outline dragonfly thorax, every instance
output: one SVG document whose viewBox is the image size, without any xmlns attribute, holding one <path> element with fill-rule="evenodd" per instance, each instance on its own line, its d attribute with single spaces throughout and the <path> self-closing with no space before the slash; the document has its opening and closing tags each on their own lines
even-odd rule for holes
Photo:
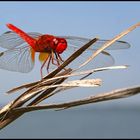
<svg viewBox="0 0 140 140">
<path fill-rule="evenodd" d="M 41 36 L 37 39 L 35 47 L 35 51 L 40 52 L 50 52 L 54 51 L 60 54 L 61 53 L 67 48 L 67 43 L 65 39 L 56 37 L 52 35 L 43 35 Z"/>
</svg>

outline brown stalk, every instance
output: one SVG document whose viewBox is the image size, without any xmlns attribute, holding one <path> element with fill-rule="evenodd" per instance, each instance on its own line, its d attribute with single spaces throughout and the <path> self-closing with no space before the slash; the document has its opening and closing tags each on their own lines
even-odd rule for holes
<svg viewBox="0 0 140 140">
<path fill-rule="evenodd" d="M 35 88 L 39 86 L 39 84 L 44 80 L 33 83 L 27 85 L 31 85 L 31 87 L 25 92 L 15 100 L 13 101 L 12 105 L 9 106 L 9 109 L 3 111 L 0 116 L 2 116 L 3 114 L 4 118 L 3 116 L 0 122 L 0 129 L 4 128 L 6 126 L 13 121 L 22 115 L 23 113 L 15 115 L 10 115 L 11 110 L 14 108 L 19 107 L 21 106 L 32 98 L 40 93 L 40 92 L 35 91 Z M 81 54 L 89 47 L 98 40 L 95 38 L 93 39 L 83 46 L 73 54 L 61 65 L 54 71 L 44 78 L 45 79 L 47 79 L 53 77 L 58 73 L 66 66 L 79 56 Z M 57 88 L 52 88 L 54 89 L 46 89 L 46 91 L 43 91 L 41 95 L 42 96 L 40 96 L 29 104 L 29 105 L 34 104 L 36 104 L 36 102 L 40 102 L 43 97 L 49 94 Z M 58 84 L 64 81 L 67 78 L 61 78 L 63 79 L 59 79 L 55 81 L 56 84 Z M 34 90 L 36 94 L 32 94 L 33 91 L 34 93 Z M 69 69 L 68 73 L 72 70 L 70 69 Z M 51 83 L 52 85 L 54 82 L 54 81 Z M 31 94 L 30 96 L 26 96 L 30 94 Z M 62 76 L 64 74 L 63 72 Z M 18 89 L 17 87 L 16 91 Z M 59 81 L 58 83 L 56 82 Z M 4 114 L 5 113 L 7 114 Z"/>
<path fill-rule="evenodd" d="M 45 77 L 44 79 L 48 79 L 53 77 L 58 73 L 66 66 L 69 64 L 80 55 L 94 43 L 99 39 L 95 38 L 93 39 L 79 49 L 75 52 L 63 63 L 55 70 Z M 28 88 L 33 86 L 41 82 L 39 81 L 37 82 L 31 83 L 20 86 L 8 91 L 7 93 L 9 93 L 19 90 L 23 88 Z"/>
<path fill-rule="evenodd" d="M 9 91 L 9 93 L 24 88 L 28 88 L 28 90 L 26 91 L 11 103 L 6 107 L 8 108 L 1 108 L 0 113 L 1 118 L 0 123 L 0 129 L 4 128 L 6 126 L 15 120 L 22 115 L 27 112 L 32 111 L 43 109 L 65 109 L 76 106 L 92 103 L 110 100 L 122 98 L 131 96 L 140 93 L 140 89 L 139 85 L 138 87 L 123 89 L 110 92 L 93 96 L 90 97 L 85 99 L 70 102 L 59 104 L 53 104 L 49 105 L 49 104 L 42 106 L 38 106 L 36 105 L 45 99 L 52 96 L 55 91 L 57 87 L 53 88 L 46 87 L 48 88 L 41 90 L 43 91 L 38 90 L 38 86 L 39 87 L 46 84 L 46 85 L 61 84 L 67 77 L 56 79 L 48 82 L 44 81 L 47 80 L 56 76 L 59 74 L 61 76 L 69 74 L 77 70 L 76 68 L 75 70 L 69 69 L 64 72 L 60 73 L 62 69 L 70 63 L 86 50 L 89 47 L 95 42 L 98 40 L 95 38 L 83 46 L 73 54 L 62 64 L 55 70 L 45 77 L 43 80 L 32 83 L 27 84 L 13 89 Z M 77 68 L 79 69 L 95 58 L 96 56 L 113 43 L 136 28 L 136 27 L 140 26 L 140 22 L 139 22 L 118 35 L 111 40 L 107 42 L 100 48 L 91 56 L 81 65 Z M 38 95 L 34 100 L 29 103 L 24 107 L 23 105 L 28 101 Z"/>
<path fill-rule="evenodd" d="M 137 87 L 126 88 L 114 90 L 110 92 L 104 93 L 103 93 L 96 95 L 83 99 L 70 102 L 57 104 L 50 104 L 38 106 L 32 106 L 17 108 L 13 109 L 13 114 L 21 112 L 27 112 L 39 110 L 44 109 L 64 109 L 78 106 L 86 104 L 95 103 L 105 101 L 111 100 L 124 98 L 139 94 L 140 92 L 140 86 L 135 86 Z"/>
</svg>

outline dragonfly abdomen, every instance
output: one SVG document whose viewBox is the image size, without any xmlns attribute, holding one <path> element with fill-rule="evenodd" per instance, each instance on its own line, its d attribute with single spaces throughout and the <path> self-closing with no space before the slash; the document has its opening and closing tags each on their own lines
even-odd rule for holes
<svg viewBox="0 0 140 140">
<path fill-rule="evenodd" d="M 7 24 L 7 27 L 17 34 L 24 40 L 33 48 L 34 48 L 34 46 L 36 39 L 33 38 L 23 31 L 15 26 L 11 24 Z"/>
</svg>

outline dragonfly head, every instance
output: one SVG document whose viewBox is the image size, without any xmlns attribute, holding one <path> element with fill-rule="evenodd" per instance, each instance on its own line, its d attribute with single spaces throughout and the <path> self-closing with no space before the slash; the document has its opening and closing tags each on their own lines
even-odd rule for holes
<svg viewBox="0 0 140 140">
<path fill-rule="evenodd" d="M 53 40 L 56 42 L 56 46 L 55 51 L 60 54 L 67 48 L 67 41 L 63 38 L 56 38 L 56 40 Z"/>
<path fill-rule="evenodd" d="M 42 52 L 40 51 L 48 51 L 46 52 L 53 50 L 60 54 L 67 48 L 67 43 L 65 39 L 63 38 L 56 37 L 52 35 L 43 35 L 39 37 L 36 42 L 36 49 L 35 47 L 36 51 Z"/>
</svg>

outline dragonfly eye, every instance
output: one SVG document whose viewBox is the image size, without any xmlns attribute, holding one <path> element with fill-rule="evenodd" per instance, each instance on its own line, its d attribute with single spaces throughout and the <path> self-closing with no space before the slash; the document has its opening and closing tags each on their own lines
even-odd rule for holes
<svg viewBox="0 0 140 140">
<path fill-rule="evenodd" d="M 56 52 L 60 54 L 61 53 L 67 48 L 67 43 L 65 39 L 60 39 L 58 42 L 56 49 Z"/>
</svg>

